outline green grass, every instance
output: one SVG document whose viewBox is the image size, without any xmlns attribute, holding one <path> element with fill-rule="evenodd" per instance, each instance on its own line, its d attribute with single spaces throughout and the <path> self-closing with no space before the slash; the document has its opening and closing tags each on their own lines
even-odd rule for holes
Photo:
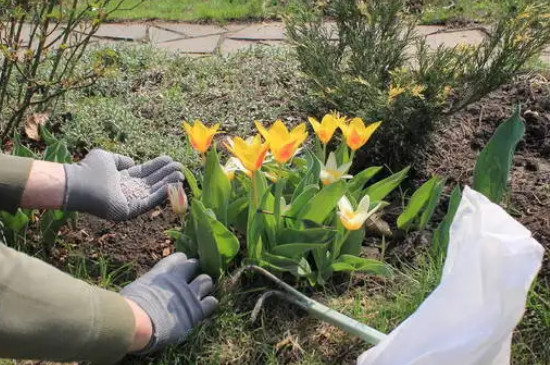
<svg viewBox="0 0 550 365">
<path fill-rule="evenodd" d="M 526 0 L 434 0 L 426 0 L 422 12 L 421 19 L 424 24 L 443 24 L 454 21 L 461 22 L 469 22 L 473 21 L 480 22 L 486 22 L 494 20 L 497 17 L 505 10 L 518 5 Z"/>
<path fill-rule="evenodd" d="M 157 19 L 172 21 L 215 21 L 222 22 L 230 20 L 263 19 L 275 16 L 283 10 L 283 6 L 279 4 L 279 0 L 143 0 L 126 0 L 122 8 L 112 14 L 111 20 L 134 20 Z"/>
<path fill-rule="evenodd" d="M 128 9 L 115 12 L 110 20 L 137 20 L 156 19 L 172 21 L 212 21 L 223 22 L 233 20 L 258 20 L 281 16 L 287 9 L 285 2 L 278 0 L 184 0 L 180 1 L 168 0 L 145 0 L 142 4 L 140 0 L 127 0 L 123 8 Z M 423 24 L 445 24 L 451 22 L 485 22 L 490 21 L 507 9 L 512 6 L 517 6 L 517 1 L 502 0 L 426 0 L 421 12 L 420 19 Z"/>
<path fill-rule="evenodd" d="M 223 22 L 233 20 L 259 20 L 278 17 L 287 10 L 286 2 L 278 0 L 145 0 L 125 0 L 123 9 L 113 13 L 110 21 L 125 20 L 147 20 L 152 19 L 172 21 L 212 21 Z M 420 17 L 423 24 L 442 24 L 452 21 L 477 21 L 482 22 L 490 20 L 495 16 L 501 13 L 507 7 L 514 6 L 514 1 L 508 0 L 425 0 Z"/>
</svg>

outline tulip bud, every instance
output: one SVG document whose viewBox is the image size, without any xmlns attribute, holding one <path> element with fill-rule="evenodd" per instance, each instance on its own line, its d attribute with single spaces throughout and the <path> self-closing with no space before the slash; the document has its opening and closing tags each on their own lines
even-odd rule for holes
<svg viewBox="0 0 550 365">
<path fill-rule="evenodd" d="M 173 212 L 177 214 L 178 216 L 183 217 L 186 213 L 188 209 L 188 201 L 187 196 L 183 188 L 182 182 L 175 184 L 170 184 L 168 187 L 168 195 L 171 205 Z"/>
</svg>

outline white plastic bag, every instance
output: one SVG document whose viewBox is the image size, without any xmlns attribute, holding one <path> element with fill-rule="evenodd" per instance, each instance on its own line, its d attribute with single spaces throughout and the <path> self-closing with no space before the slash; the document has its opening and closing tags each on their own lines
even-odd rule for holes
<svg viewBox="0 0 550 365">
<path fill-rule="evenodd" d="M 413 314 L 386 337 L 383 341 L 360 356 L 357 365 L 504 365 L 510 363 L 510 355 L 512 332 L 524 313 L 526 297 L 532 282 L 541 266 L 543 254 L 543 247 L 531 237 L 531 233 L 502 209 L 482 195 L 466 187 L 450 231 L 450 240 L 447 258 L 444 266 L 441 283 Z"/>
</svg>

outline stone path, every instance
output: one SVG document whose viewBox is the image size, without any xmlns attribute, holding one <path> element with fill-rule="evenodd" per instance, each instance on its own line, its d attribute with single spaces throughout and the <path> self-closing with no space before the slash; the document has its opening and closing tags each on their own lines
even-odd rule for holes
<svg viewBox="0 0 550 365">
<path fill-rule="evenodd" d="M 284 24 L 280 22 L 252 23 L 230 23 L 223 26 L 185 23 L 150 22 L 152 23 L 137 23 L 103 24 L 94 38 L 98 43 L 119 42 L 128 42 L 146 44 L 195 56 L 232 53 L 259 44 L 274 46 L 283 44 L 285 40 L 284 29 Z M 436 47 L 442 44 L 449 46 L 455 46 L 461 43 L 476 44 L 482 41 L 484 34 L 480 29 L 464 29 L 460 30 L 448 29 L 438 26 L 419 26 L 417 29 L 419 33 L 425 35 L 430 46 Z M 543 55 L 543 59 L 550 64 L 550 47 Z M 327 23 L 327 27 L 334 27 L 331 23 Z"/>
</svg>

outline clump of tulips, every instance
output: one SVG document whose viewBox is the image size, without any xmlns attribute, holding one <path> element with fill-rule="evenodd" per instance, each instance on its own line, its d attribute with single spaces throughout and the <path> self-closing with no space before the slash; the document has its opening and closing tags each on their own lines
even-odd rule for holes
<svg viewBox="0 0 550 365">
<path fill-rule="evenodd" d="M 312 285 L 324 283 L 336 271 L 362 271 L 380 275 L 390 275 L 390 269 L 381 261 L 360 257 L 361 247 L 366 234 L 365 224 L 377 216 L 387 203 L 383 200 L 406 176 L 408 168 L 370 185 L 367 184 L 383 168 L 371 167 L 353 176 L 349 174 L 355 152 L 366 144 L 382 122 L 377 122 L 366 125 L 360 118 L 349 119 L 337 113 L 324 115 L 321 121 L 309 119 L 315 135 L 314 148 L 303 147 L 308 135 L 307 126 L 304 122 L 290 129 L 279 119 L 269 126 L 254 122 L 259 133 L 246 139 L 239 137 L 226 137 L 222 144 L 231 156 L 222 165 L 213 140 L 219 129 L 219 124 L 209 127 L 198 121 L 183 126 L 191 145 L 203 158 L 203 174 L 196 174 L 183 170 L 191 190 L 190 214 L 182 214 L 183 209 L 177 205 L 187 200 L 177 196 L 185 193 L 180 189 L 172 189 L 170 193 L 174 209 L 182 218 L 182 230 L 172 232 L 178 247 L 190 257 L 198 257 L 204 270 L 217 277 L 231 265 L 240 248 L 239 236 L 246 238 L 246 256 L 243 263 L 256 265 L 275 271 L 291 273 L 298 277 L 307 279 Z M 333 141 L 338 128 L 342 133 L 341 141 L 335 151 L 328 151 L 329 142 Z"/>
</svg>

